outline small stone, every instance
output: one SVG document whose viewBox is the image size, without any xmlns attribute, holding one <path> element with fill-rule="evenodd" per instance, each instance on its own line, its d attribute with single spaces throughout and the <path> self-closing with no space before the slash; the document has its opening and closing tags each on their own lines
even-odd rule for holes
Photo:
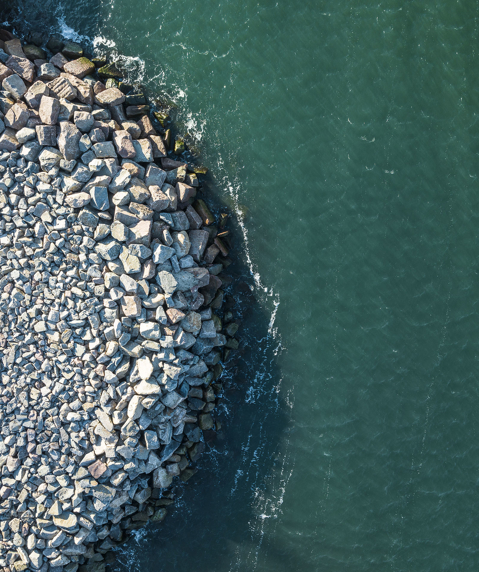
<svg viewBox="0 0 479 572">
<path fill-rule="evenodd" d="M 124 296 L 121 300 L 121 306 L 123 314 L 127 317 L 136 317 L 140 316 L 141 312 L 141 299 L 137 296 Z"/>
<path fill-rule="evenodd" d="M 117 87 L 114 87 L 107 89 L 96 95 L 96 100 L 100 105 L 111 106 L 115 106 L 120 104 L 125 101 L 125 96 Z"/>
<path fill-rule="evenodd" d="M 88 204 L 91 198 L 89 193 L 82 192 L 74 193 L 66 197 L 65 201 L 70 207 L 75 208 L 80 208 Z"/>
</svg>

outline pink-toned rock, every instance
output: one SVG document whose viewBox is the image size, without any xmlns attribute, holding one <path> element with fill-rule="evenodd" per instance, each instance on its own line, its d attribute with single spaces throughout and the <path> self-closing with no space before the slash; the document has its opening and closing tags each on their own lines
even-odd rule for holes
<svg viewBox="0 0 479 572">
<path fill-rule="evenodd" d="M 60 77 L 65 77 L 77 91 L 78 100 L 87 105 L 93 105 L 94 101 L 94 96 L 92 87 L 87 84 L 80 79 L 76 77 L 69 73 L 62 72 Z"/>
<path fill-rule="evenodd" d="M 8 54 L 12 56 L 16 56 L 22 58 L 26 57 L 24 52 L 22 48 L 21 41 L 16 38 L 5 42 L 4 50 Z"/>
<path fill-rule="evenodd" d="M 28 82 L 33 82 L 34 77 L 35 73 L 35 67 L 33 63 L 29 60 L 23 57 L 11 56 L 6 62 L 6 66 L 13 70 L 16 73 Z"/>
<path fill-rule="evenodd" d="M 98 479 L 105 473 L 107 469 L 107 465 L 98 460 L 92 464 L 88 466 L 88 470 L 94 479 Z"/>
<path fill-rule="evenodd" d="M 80 79 L 91 73 L 95 71 L 95 66 L 89 59 L 85 57 L 80 58 L 64 64 L 64 71 L 71 74 Z"/>
<path fill-rule="evenodd" d="M 77 91 L 70 82 L 64 77 L 59 77 L 47 83 L 47 86 L 54 95 L 58 98 L 62 98 L 66 99 L 70 101 L 77 97 Z"/>
<path fill-rule="evenodd" d="M 113 141 L 117 150 L 119 156 L 123 158 L 128 158 L 133 159 L 136 154 L 131 136 L 128 131 L 122 130 L 118 130 L 113 133 Z"/>
<path fill-rule="evenodd" d="M 167 153 L 165 145 L 163 139 L 158 135 L 152 135 L 148 137 L 151 143 L 153 152 L 153 158 L 160 158 L 167 157 Z"/>
<path fill-rule="evenodd" d="M 6 78 L 13 74 L 12 70 L 5 66 L 4 64 L 0 63 L 0 83 Z"/>
<path fill-rule="evenodd" d="M 51 63 L 56 67 L 63 70 L 64 66 L 68 61 L 66 57 L 60 52 L 57 53 L 57 54 L 53 56 L 50 60 L 50 64 Z"/>
<path fill-rule="evenodd" d="M 125 101 L 125 96 L 118 88 L 114 87 L 105 90 L 96 95 L 96 100 L 100 105 L 111 106 L 115 106 L 120 104 Z"/>
<path fill-rule="evenodd" d="M 138 119 L 137 123 L 141 129 L 141 137 L 155 136 L 157 134 L 148 115 L 144 115 L 139 119 Z"/>
<path fill-rule="evenodd" d="M 58 118 L 60 110 L 60 104 L 58 99 L 47 96 L 42 96 L 39 109 L 40 118 L 42 122 L 47 125 L 53 125 L 57 123 Z"/>
<path fill-rule="evenodd" d="M 184 183 L 178 182 L 175 189 L 179 201 L 183 203 L 196 196 L 196 189 Z"/>
</svg>

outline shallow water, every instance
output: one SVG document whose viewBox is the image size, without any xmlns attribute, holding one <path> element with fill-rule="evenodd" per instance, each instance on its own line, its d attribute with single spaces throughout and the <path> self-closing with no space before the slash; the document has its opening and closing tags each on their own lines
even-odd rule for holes
<svg viewBox="0 0 479 572">
<path fill-rule="evenodd" d="M 476 440 L 478 433 L 478 303 L 479 143 L 478 2 L 301 0 L 275 2 L 112 0 L 81 0 L 74 2 L 21 0 L 21 27 L 48 27 L 128 56 L 132 75 L 154 89 L 165 93 L 180 106 L 179 121 L 199 140 L 204 160 L 215 176 L 213 188 L 236 212 L 236 224 L 244 239 L 239 255 L 254 297 L 243 296 L 242 366 L 220 409 L 224 430 L 200 464 L 201 470 L 183 490 L 177 507 L 163 523 L 143 530 L 120 553 L 113 571 L 284 572 L 311 570 L 338 572 L 476 570 L 479 559 L 477 535 L 479 450 Z"/>
</svg>

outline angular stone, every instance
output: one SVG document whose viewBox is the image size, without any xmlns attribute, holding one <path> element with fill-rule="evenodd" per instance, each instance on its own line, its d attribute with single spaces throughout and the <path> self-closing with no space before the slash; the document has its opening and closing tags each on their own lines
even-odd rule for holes
<svg viewBox="0 0 479 572">
<path fill-rule="evenodd" d="M 151 380 L 143 380 L 139 383 L 134 386 L 134 391 L 139 395 L 146 396 L 157 395 L 161 395 L 161 387 L 155 381 L 150 379 Z"/>
<path fill-rule="evenodd" d="M 35 129 L 38 141 L 41 146 L 48 146 L 50 147 L 55 145 L 57 140 L 56 127 L 52 125 L 37 125 Z"/>
<path fill-rule="evenodd" d="M 107 89 L 96 95 L 96 100 L 100 105 L 109 106 L 117 106 L 125 101 L 125 96 L 117 87 L 114 87 Z"/>
<path fill-rule="evenodd" d="M 81 137 L 81 133 L 76 126 L 68 122 L 61 121 L 60 126 L 60 133 L 58 137 L 58 146 L 64 157 L 68 161 L 74 160 L 78 158 L 81 152 L 80 151 L 79 142 Z"/>
<path fill-rule="evenodd" d="M 15 130 L 19 130 L 26 126 L 29 117 L 29 113 L 25 108 L 18 104 L 14 104 L 8 111 L 5 116 L 5 121 L 4 119 L 5 126 L 11 128 Z"/>
<path fill-rule="evenodd" d="M 115 241 L 113 237 L 109 237 L 102 241 L 98 242 L 95 246 L 95 251 L 105 260 L 113 261 L 117 259 L 120 253 L 121 249 L 121 245 Z"/>
<path fill-rule="evenodd" d="M 133 143 L 136 155 L 135 156 L 135 160 L 140 163 L 145 162 L 153 162 L 153 154 L 151 142 L 147 139 L 141 139 L 139 140 L 134 140 Z"/>
<path fill-rule="evenodd" d="M 62 98 L 71 101 L 77 97 L 78 93 L 69 80 L 64 77 L 59 77 L 46 84 L 52 94 L 53 94 L 58 98 Z"/>
<path fill-rule="evenodd" d="M 88 112 L 80 111 L 74 111 L 74 122 L 77 128 L 83 133 L 88 133 L 93 127 L 95 120 L 92 114 Z"/>
<path fill-rule="evenodd" d="M 165 468 L 160 467 L 156 469 L 153 473 L 153 487 L 159 489 L 168 488 L 172 483 L 173 477 L 167 472 Z"/>
<path fill-rule="evenodd" d="M 184 183 L 178 182 L 175 189 L 179 201 L 183 203 L 187 202 L 191 199 L 195 198 L 196 194 L 196 189 Z"/>
<path fill-rule="evenodd" d="M 59 52 L 53 56 L 50 60 L 50 63 L 62 70 L 63 69 L 65 64 L 69 62 L 61 52 Z"/>
<path fill-rule="evenodd" d="M 6 66 L 13 70 L 17 74 L 29 83 L 33 82 L 34 77 L 35 73 L 35 67 L 33 63 L 26 58 L 12 55 L 6 62 Z"/>
<path fill-rule="evenodd" d="M 16 100 L 20 100 L 25 93 L 27 89 L 22 79 L 18 75 L 14 74 L 2 80 L 2 88 L 12 95 Z"/>
<path fill-rule="evenodd" d="M 88 466 L 88 470 L 91 475 L 94 479 L 98 479 L 99 478 L 105 473 L 107 469 L 107 465 L 103 463 L 99 460 L 96 461 Z"/>
<path fill-rule="evenodd" d="M 153 248 L 153 255 L 152 259 L 155 264 L 162 264 L 164 263 L 175 254 L 175 249 L 161 244 L 156 244 Z"/>
<path fill-rule="evenodd" d="M 188 233 L 191 245 L 190 248 L 189 253 L 197 263 L 200 261 L 206 248 L 209 237 L 208 231 L 202 230 L 190 230 Z"/>
<path fill-rule="evenodd" d="M 81 208 L 89 203 L 91 198 L 89 194 L 84 192 L 80 192 L 78 193 L 74 193 L 70 195 L 65 198 L 65 202 L 72 208 Z"/>
<path fill-rule="evenodd" d="M 13 74 L 12 70 L 7 67 L 1 63 L 0 64 L 0 82 L 3 82 L 4 78 L 5 79 Z"/>
<path fill-rule="evenodd" d="M 119 156 L 123 158 L 135 158 L 136 153 L 130 133 L 124 130 L 120 130 L 113 133 L 113 141 L 117 150 Z"/>
<path fill-rule="evenodd" d="M 141 312 L 141 299 L 137 296 L 124 296 L 121 300 L 121 306 L 123 313 L 126 317 L 136 317 L 140 316 Z"/>
<path fill-rule="evenodd" d="M 50 63 L 44 63 L 39 68 L 37 76 L 39 80 L 46 81 L 50 81 L 60 76 L 60 70 Z"/>
<path fill-rule="evenodd" d="M 92 148 L 97 158 L 116 158 L 116 152 L 113 143 L 109 141 L 106 142 L 96 143 Z"/>
<path fill-rule="evenodd" d="M 164 271 L 160 271 L 157 276 L 157 281 L 159 285 L 165 293 L 170 295 L 174 293 L 178 285 L 177 281 L 174 276 L 170 272 Z"/>
<path fill-rule="evenodd" d="M 108 210 L 109 206 L 109 200 L 107 187 L 95 186 L 89 190 L 91 198 L 91 205 L 100 211 Z"/>
<path fill-rule="evenodd" d="M 150 379 L 153 373 L 153 366 L 149 358 L 145 356 L 137 360 L 136 364 L 140 378 L 145 381 Z"/>
<path fill-rule="evenodd" d="M 149 165 L 146 172 L 145 182 L 148 187 L 152 185 L 157 186 L 161 188 L 164 183 L 166 179 L 166 172 L 159 168 L 155 165 Z"/>
<path fill-rule="evenodd" d="M 53 147 L 47 147 L 43 149 L 39 156 L 39 160 L 42 170 L 47 172 L 57 166 L 63 158 L 63 156 L 61 152 Z"/>
<path fill-rule="evenodd" d="M 169 198 L 164 194 L 158 186 L 149 186 L 150 197 L 146 203 L 148 207 L 157 212 L 163 211 L 165 209 L 169 206 L 170 202 Z"/>
<path fill-rule="evenodd" d="M 7 128 L 0 137 L 0 149 L 3 149 L 7 151 L 13 151 L 19 148 L 21 144 L 17 140 L 14 130 Z"/>
<path fill-rule="evenodd" d="M 78 522 L 78 517 L 74 513 L 66 512 L 56 517 L 53 517 L 53 521 L 55 525 L 64 530 L 68 532 L 72 532 L 77 526 Z"/>
<path fill-rule="evenodd" d="M 148 137 L 152 146 L 153 156 L 155 159 L 158 158 L 167 157 L 167 151 L 163 139 L 158 135 L 152 135 Z"/>
<path fill-rule="evenodd" d="M 43 124 L 50 125 L 56 124 L 59 116 L 60 110 L 60 103 L 58 99 L 43 95 L 40 102 L 39 112 L 40 118 Z"/>
<path fill-rule="evenodd" d="M 95 72 L 95 64 L 85 57 L 81 57 L 81 58 L 68 62 L 64 64 L 64 71 L 71 74 L 80 79 L 91 73 Z"/>
</svg>

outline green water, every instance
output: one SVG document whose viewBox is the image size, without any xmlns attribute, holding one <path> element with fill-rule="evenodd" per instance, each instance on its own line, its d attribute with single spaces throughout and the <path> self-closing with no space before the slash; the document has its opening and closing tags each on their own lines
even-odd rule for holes
<svg viewBox="0 0 479 572">
<path fill-rule="evenodd" d="M 201 461 L 199 473 L 180 494 L 177 506 L 161 525 L 150 526 L 119 553 L 113 572 L 251 572 L 295 572 L 299 570 L 334 572 L 474 571 L 479 563 L 478 524 L 478 346 L 479 110 L 478 2 L 468 1 L 263 1 L 81 0 L 74 2 L 20 0 L 23 10 L 18 27 L 38 26 L 98 38 L 130 58 L 131 74 L 177 101 L 184 127 L 198 138 L 205 162 L 215 175 L 211 193 L 221 196 L 236 212 L 237 255 L 244 266 L 244 279 L 254 290 L 241 301 L 243 351 L 239 371 L 226 394 L 220 415 L 225 429 Z"/>
</svg>

